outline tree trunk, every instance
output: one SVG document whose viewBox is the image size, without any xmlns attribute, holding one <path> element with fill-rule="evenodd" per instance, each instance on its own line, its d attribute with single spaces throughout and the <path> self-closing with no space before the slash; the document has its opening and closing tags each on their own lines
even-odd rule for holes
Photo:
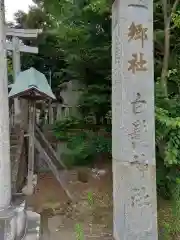
<svg viewBox="0 0 180 240">
<path fill-rule="evenodd" d="M 170 26 L 172 14 L 176 11 L 178 3 L 180 2 L 180 0 L 176 0 L 174 4 L 171 12 L 169 16 L 168 15 L 168 7 L 167 0 L 162 0 L 163 9 L 164 15 L 164 30 L 165 34 L 164 45 L 164 54 L 163 65 L 161 75 L 161 84 L 165 97 L 168 97 L 168 88 L 167 83 L 168 67 L 169 63 L 170 49 Z"/>
</svg>

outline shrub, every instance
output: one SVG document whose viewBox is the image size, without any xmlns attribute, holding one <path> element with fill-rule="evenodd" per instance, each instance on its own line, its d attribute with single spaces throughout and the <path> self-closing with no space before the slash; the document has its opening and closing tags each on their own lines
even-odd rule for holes
<svg viewBox="0 0 180 240">
<path fill-rule="evenodd" d="M 103 130 L 98 126 L 90 125 L 86 122 L 82 120 L 71 117 L 57 123 L 54 128 L 54 133 L 57 139 L 67 141 L 67 146 L 70 151 L 64 156 L 66 162 L 69 166 L 68 161 L 72 165 L 91 165 L 99 154 L 108 153 L 106 154 L 111 154 L 111 138 L 108 133 L 107 129 L 109 130 L 107 126 Z"/>
</svg>

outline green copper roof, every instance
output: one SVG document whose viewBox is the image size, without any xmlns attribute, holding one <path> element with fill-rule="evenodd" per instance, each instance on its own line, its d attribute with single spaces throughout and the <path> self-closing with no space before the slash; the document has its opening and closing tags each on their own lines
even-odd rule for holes
<svg viewBox="0 0 180 240">
<path fill-rule="evenodd" d="M 17 77 L 16 81 L 12 86 L 11 90 L 9 94 L 9 97 L 14 97 L 24 95 L 25 92 L 32 91 L 38 92 L 38 94 L 44 96 L 54 99 L 56 99 L 56 98 L 51 89 L 45 76 L 45 75 L 33 68 L 31 68 L 29 69 L 24 71 L 19 73 L 19 74 Z"/>
</svg>

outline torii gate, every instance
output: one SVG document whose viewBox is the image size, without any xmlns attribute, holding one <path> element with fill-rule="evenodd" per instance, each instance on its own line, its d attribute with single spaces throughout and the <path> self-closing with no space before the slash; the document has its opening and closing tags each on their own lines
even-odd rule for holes
<svg viewBox="0 0 180 240">
<path fill-rule="evenodd" d="M 13 51 L 13 65 L 14 81 L 16 81 L 16 78 L 19 73 L 21 70 L 20 56 L 20 52 L 32 53 L 36 54 L 38 53 L 38 49 L 37 47 L 27 46 L 22 43 L 21 43 L 19 38 L 37 38 L 38 34 L 42 32 L 42 30 L 36 29 L 20 29 L 10 28 L 6 28 L 6 36 L 12 36 L 12 41 L 11 43 L 9 42 L 6 43 L 6 49 L 12 51 Z M 21 110 L 20 101 L 17 100 L 19 99 L 15 99 L 14 103 L 15 109 L 15 122 L 17 122 L 17 123 L 22 120 L 20 118 L 19 120 L 20 113 L 21 115 Z M 25 104 L 24 101 L 23 104 Z"/>
</svg>

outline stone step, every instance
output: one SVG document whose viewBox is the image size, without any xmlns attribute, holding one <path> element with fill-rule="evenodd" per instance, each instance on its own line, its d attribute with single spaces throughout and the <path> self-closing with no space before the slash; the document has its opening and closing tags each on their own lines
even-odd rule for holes
<svg viewBox="0 0 180 240">
<path fill-rule="evenodd" d="M 16 145 L 14 144 L 19 145 L 18 142 L 19 144 L 19 140 L 17 139 L 12 139 L 14 140 L 10 139 L 10 144 Z"/>
<path fill-rule="evenodd" d="M 10 150 L 10 155 L 11 159 L 14 159 L 14 156 L 16 159 L 17 155 L 17 150 L 16 152 L 17 148 L 15 149 L 16 148 Z"/>
<path fill-rule="evenodd" d="M 12 130 L 10 135 L 12 136 L 12 135 L 16 136 L 18 132 L 19 131 L 13 131 L 12 133 Z"/>
<path fill-rule="evenodd" d="M 14 133 L 12 133 L 11 132 L 10 137 L 16 137 L 17 139 L 18 135 L 18 132 Z"/>
<path fill-rule="evenodd" d="M 17 174 L 19 167 L 19 144 L 21 139 L 22 133 L 22 131 L 20 127 L 18 126 L 13 127 L 15 128 L 11 128 L 10 141 L 10 150 L 11 168 L 12 192 L 16 192 L 16 188 Z"/>
<path fill-rule="evenodd" d="M 18 142 L 18 140 L 12 140 L 14 141 L 10 140 L 10 144 L 11 146 L 15 145 L 19 145 Z"/>
<path fill-rule="evenodd" d="M 18 147 L 18 145 L 11 145 L 10 147 L 10 151 L 11 153 L 15 153 L 17 151 Z"/>
<path fill-rule="evenodd" d="M 18 139 L 18 135 L 16 134 L 11 134 L 10 137 L 12 139 Z"/>
<path fill-rule="evenodd" d="M 10 146 L 10 150 L 13 150 L 18 148 L 18 144 L 11 144 Z"/>
<path fill-rule="evenodd" d="M 12 137 L 11 136 L 10 141 L 18 141 L 20 140 L 16 137 Z"/>
</svg>

